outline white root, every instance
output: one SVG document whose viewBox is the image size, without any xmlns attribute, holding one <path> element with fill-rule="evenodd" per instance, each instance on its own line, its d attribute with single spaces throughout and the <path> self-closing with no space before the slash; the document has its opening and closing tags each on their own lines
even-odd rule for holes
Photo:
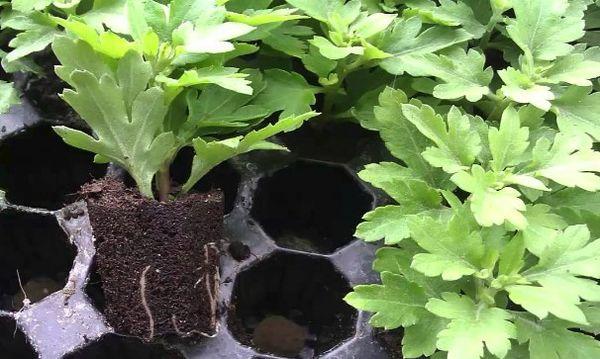
<svg viewBox="0 0 600 359">
<path fill-rule="evenodd" d="M 150 333 L 149 334 L 148 340 L 152 340 L 154 337 L 154 330 L 155 325 L 153 316 L 148 304 L 146 297 L 146 275 L 152 266 L 148 265 L 144 270 L 141 275 L 140 280 L 140 289 L 141 301 L 149 320 Z"/>
<path fill-rule="evenodd" d="M 204 280 L 205 290 L 207 294 L 210 307 L 211 316 L 210 321 L 210 326 L 216 328 L 217 328 L 217 295 L 220 283 L 220 278 L 218 269 L 218 265 L 213 268 L 214 273 L 213 280 L 213 285 L 211 286 L 210 276 L 210 272 L 205 273 L 205 275 L 201 277 L 197 281 L 194 286 L 196 288 Z M 210 255 L 209 250 L 218 251 L 217 247 L 214 243 L 210 243 L 204 246 L 205 265 L 210 265 Z M 197 269 L 198 271 L 201 267 Z"/>
</svg>

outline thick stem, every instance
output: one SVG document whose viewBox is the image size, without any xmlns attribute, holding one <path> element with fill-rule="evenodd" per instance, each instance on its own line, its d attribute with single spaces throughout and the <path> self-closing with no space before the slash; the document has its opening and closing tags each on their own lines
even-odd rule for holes
<svg viewBox="0 0 600 359">
<path fill-rule="evenodd" d="M 168 202 L 171 190 L 171 183 L 169 166 L 165 166 L 164 168 L 160 170 L 156 176 L 156 184 L 158 192 L 159 201 L 164 202 Z"/>
</svg>

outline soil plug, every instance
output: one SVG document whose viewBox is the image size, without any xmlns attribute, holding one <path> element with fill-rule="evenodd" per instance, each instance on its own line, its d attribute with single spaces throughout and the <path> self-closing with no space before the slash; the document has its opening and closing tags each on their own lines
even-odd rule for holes
<svg viewBox="0 0 600 359">
<path fill-rule="evenodd" d="M 253 341 L 257 348 L 264 352 L 287 357 L 296 357 L 302 350 L 308 337 L 308 330 L 292 321 L 282 316 L 270 316 L 261 321 L 253 332 Z"/>
</svg>

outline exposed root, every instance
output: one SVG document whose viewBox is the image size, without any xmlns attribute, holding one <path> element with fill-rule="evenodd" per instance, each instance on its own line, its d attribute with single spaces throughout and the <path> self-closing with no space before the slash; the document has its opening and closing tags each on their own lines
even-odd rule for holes
<svg viewBox="0 0 600 359">
<path fill-rule="evenodd" d="M 21 313 L 21 312 L 29 307 L 31 303 L 31 301 L 28 297 L 26 292 L 23 287 L 20 275 L 18 268 L 16 271 L 18 283 L 21 290 L 23 294 L 23 298 L 24 298 L 22 302 L 23 306 L 18 310 L 17 314 Z M 15 326 L 13 334 L 13 338 L 15 338 L 17 334 L 18 329 L 18 325 L 16 320 L 15 322 Z"/>
<path fill-rule="evenodd" d="M 18 283 L 21 290 L 23 294 L 23 303 L 22 301 L 23 306 L 20 311 L 24 309 L 30 305 L 31 303 L 30 299 L 28 297 L 26 292 L 23 287 L 19 271 L 18 269 L 16 270 Z"/>
<path fill-rule="evenodd" d="M 173 327 L 178 335 L 183 337 L 187 337 L 197 333 L 205 337 L 212 338 L 214 338 L 217 334 L 210 335 L 206 333 L 197 330 L 193 330 L 189 332 L 185 332 L 180 330 L 177 324 L 177 319 L 175 315 L 171 316 L 171 320 Z"/>
<path fill-rule="evenodd" d="M 210 306 L 210 314 L 211 312 L 210 323 L 211 327 L 217 328 L 218 325 L 217 320 L 217 296 L 219 288 L 220 282 L 220 278 L 219 273 L 218 266 L 214 266 L 211 270 L 215 273 L 212 277 L 213 283 L 211 286 L 211 278 L 210 271 L 207 270 L 204 276 L 200 277 L 194 286 L 195 288 L 203 282 Z M 214 243 L 209 243 L 204 246 L 205 265 L 208 266 L 210 263 L 210 255 L 209 251 L 212 250 L 218 253 L 218 249 Z M 201 268 L 196 269 L 200 270 Z"/>
<path fill-rule="evenodd" d="M 152 266 L 148 265 L 144 270 L 141 275 L 140 280 L 140 289 L 141 301 L 149 320 L 149 324 L 150 330 L 149 337 L 147 338 L 148 342 L 154 338 L 154 319 L 146 298 L 146 275 Z"/>
</svg>

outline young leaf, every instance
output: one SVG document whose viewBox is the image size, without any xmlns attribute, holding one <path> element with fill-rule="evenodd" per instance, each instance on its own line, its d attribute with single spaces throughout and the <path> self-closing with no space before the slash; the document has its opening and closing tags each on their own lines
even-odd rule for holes
<svg viewBox="0 0 600 359">
<path fill-rule="evenodd" d="M 535 174 L 539 176 L 544 177 L 567 187 L 578 187 L 591 192 L 600 190 L 600 176 L 594 172 L 600 172 L 600 152 L 592 150 L 593 142 L 587 135 L 558 133 L 554 139 L 554 143 L 550 147 L 550 141 L 545 138 L 538 140 L 533 150 L 533 160 L 536 165 L 535 170 Z"/>
<path fill-rule="evenodd" d="M 593 86 L 590 80 L 600 76 L 600 62 L 597 57 L 599 48 L 595 47 L 583 52 L 575 52 L 563 57 L 557 59 L 548 70 L 543 73 L 544 79 L 543 81 L 555 84 L 566 83 L 578 86 Z"/>
<path fill-rule="evenodd" d="M 539 284 L 541 286 L 519 285 L 507 287 L 511 300 L 520 305 L 540 319 L 545 319 L 550 312 L 559 318 L 582 324 L 588 324 L 585 316 L 579 307 L 580 298 L 593 301 L 600 301 L 600 286 L 593 281 L 581 278 L 579 276 L 595 278 L 600 278 L 600 239 L 590 242 L 590 231 L 584 226 L 571 226 L 566 229 L 550 244 L 546 247 L 540 257 L 539 263 L 523 272 L 524 278 L 530 282 Z"/>
<path fill-rule="evenodd" d="M 461 170 L 468 169 L 473 163 L 481 150 L 480 144 L 481 140 L 477 132 L 472 130 L 468 116 L 463 116 L 458 108 L 452 107 L 447 116 L 447 121 L 437 114 L 433 108 L 425 104 L 420 108 L 413 105 L 407 104 L 402 106 L 402 111 L 405 117 L 414 125 L 418 128 L 421 133 L 435 143 L 438 147 L 428 147 L 422 154 L 425 159 L 434 167 L 441 167 L 446 173 L 455 173 Z"/>
<path fill-rule="evenodd" d="M 344 4 L 345 0 L 286 0 L 286 2 L 295 7 L 301 10 L 306 14 L 311 17 L 319 21 L 323 22 L 327 22 L 330 14 L 340 11 Z"/>
<path fill-rule="evenodd" d="M 247 80 L 248 74 L 238 72 L 239 69 L 231 67 L 212 67 L 201 68 L 193 70 L 186 70 L 178 79 L 174 79 L 161 75 L 157 76 L 156 80 L 163 83 L 169 87 L 176 88 L 189 87 L 199 85 L 214 84 L 229 90 L 243 94 L 251 95 L 253 91 L 249 81 Z"/>
<path fill-rule="evenodd" d="M 394 156 L 400 159 L 408 165 L 415 174 L 431 185 L 442 187 L 446 180 L 439 170 L 433 169 L 421 154 L 430 144 L 429 140 L 419 132 L 419 130 L 407 120 L 402 111 L 402 105 L 407 104 L 409 100 L 403 91 L 390 88 L 386 88 L 381 94 L 379 98 L 379 106 L 374 108 L 375 121 L 371 122 L 363 122 L 362 125 L 369 129 L 379 131 L 386 144 L 386 146 Z M 416 105 L 422 105 L 414 101 L 411 102 Z"/>
<path fill-rule="evenodd" d="M 421 179 L 412 171 L 395 163 L 389 162 L 383 162 L 379 164 L 371 164 L 366 166 L 364 170 L 359 173 L 359 177 L 363 180 L 370 183 L 374 186 L 382 189 L 397 202 L 402 204 L 406 204 L 417 208 L 430 209 L 439 207 L 441 201 L 441 197 L 438 192 Z"/>
<path fill-rule="evenodd" d="M 486 27 L 476 18 L 476 15 L 470 6 L 461 1 L 443 0 L 439 1 L 440 6 L 437 6 L 433 1 L 425 0 L 410 0 L 406 2 L 409 9 L 408 14 L 416 13 L 426 20 L 443 25 L 450 26 L 461 26 L 476 39 L 481 38 L 486 31 Z"/>
<path fill-rule="evenodd" d="M 412 55 L 404 57 L 404 65 L 407 72 L 414 76 L 433 76 L 444 82 L 435 86 L 433 93 L 435 97 L 442 99 L 455 100 L 464 97 L 469 101 L 474 102 L 481 100 L 483 96 L 490 93 L 489 85 L 493 76 L 493 70 L 489 67 L 485 68 L 485 56 L 474 50 L 470 50 L 467 52 L 460 48 L 456 48 L 446 54 L 440 55 L 429 53 L 418 55 Z"/>
<path fill-rule="evenodd" d="M 12 9 L 24 13 L 30 13 L 35 10 L 42 10 L 51 4 L 53 0 L 13 0 L 11 3 Z"/>
<path fill-rule="evenodd" d="M 285 147 L 265 141 L 269 138 L 281 132 L 285 132 L 293 130 L 301 126 L 303 122 L 308 120 L 318 115 L 316 112 L 309 112 L 298 116 L 289 117 L 279 120 L 276 124 L 271 124 L 261 129 L 253 131 L 244 136 L 240 136 L 220 141 L 215 141 L 209 142 L 199 137 L 193 140 L 193 144 L 196 154 L 193 161 L 191 173 L 189 178 L 183 187 L 183 193 L 187 192 L 207 173 L 213 168 L 219 164 L 235 156 L 255 150 L 286 150 Z"/>
<path fill-rule="evenodd" d="M 451 281 L 459 279 L 464 276 L 471 275 L 479 271 L 480 261 L 483 255 L 484 249 L 481 237 L 477 232 L 470 233 L 469 228 L 465 228 L 455 216 L 448 224 L 427 217 L 415 218 L 410 219 L 409 226 L 412 238 L 421 247 L 429 253 L 420 253 L 415 255 L 411 267 L 429 277 L 440 276 L 445 280 Z"/>
<path fill-rule="evenodd" d="M 536 84 L 530 77 L 518 70 L 511 67 L 507 68 L 507 69 L 498 71 L 498 73 L 505 85 L 501 89 L 503 94 L 510 99 L 516 102 L 526 104 L 531 104 L 544 111 L 549 111 L 552 105 L 550 101 L 554 100 L 555 96 L 549 87 Z"/>
<path fill-rule="evenodd" d="M 390 245 L 398 243 L 410 236 L 408 225 L 409 220 L 407 215 L 415 214 L 421 211 L 405 206 L 395 206 L 391 205 L 376 208 L 376 209 L 364 215 L 362 223 L 357 227 L 355 236 L 367 242 L 375 242 L 385 238 L 385 244 Z"/>
<path fill-rule="evenodd" d="M 397 75 L 403 74 L 407 70 L 405 62 L 405 58 L 410 55 L 419 55 L 433 53 L 437 51 L 471 39 L 471 35 L 460 29 L 454 29 L 437 26 L 430 27 L 421 32 L 423 25 L 421 21 L 418 17 L 413 17 L 406 20 L 402 19 L 396 21 L 383 36 L 381 41 L 375 45 L 382 51 L 394 55 L 387 59 L 383 60 L 381 64 L 382 68 L 392 74 Z"/>
<path fill-rule="evenodd" d="M 280 9 L 266 9 L 258 10 L 248 9 L 242 13 L 228 12 L 226 16 L 229 21 L 246 24 L 254 27 L 256 26 L 273 23 L 277 23 L 305 18 L 305 16 L 295 14 L 296 9 L 278 8 Z"/>
<path fill-rule="evenodd" d="M 546 247 L 554 241 L 558 235 L 560 230 L 564 229 L 567 225 L 567 224 L 562 217 L 554 213 L 549 205 L 537 204 L 532 206 L 528 206 L 525 215 L 528 225 L 522 233 L 526 246 L 529 251 L 537 256 L 541 256 Z"/>
<path fill-rule="evenodd" d="M 585 132 L 594 137 L 595 140 L 600 140 L 600 122 L 597 114 L 600 113 L 600 92 L 590 93 L 591 88 L 577 87 L 569 87 L 556 101 L 553 101 L 553 106 L 552 110 L 556 113 L 559 128 L 563 131 L 577 130 Z"/>
<path fill-rule="evenodd" d="M 539 321 L 525 315 L 520 315 L 515 322 L 517 329 L 517 335 L 520 342 L 528 342 L 529 356 L 532 359 L 541 359 L 570 357 L 586 359 L 592 359 L 600 357 L 600 343 L 592 337 L 581 333 L 575 332 L 569 329 L 569 323 L 554 319 L 547 319 Z"/>
<path fill-rule="evenodd" d="M 495 174 L 491 172 L 486 172 L 480 165 L 474 165 L 471 169 L 470 173 L 463 171 L 459 172 L 452 176 L 452 181 L 457 184 L 460 188 L 472 194 L 470 201 L 473 214 L 480 225 L 487 227 L 494 225 L 500 225 L 507 221 L 520 229 L 524 229 L 527 225 L 527 221 L 522 212 L 526 209 L 525 203 L 520 199 L 521 195 L 518 191 L 510 187 L 495 189 L 494 187 L 497 182 L 497 178 Z"/>
<path fill-rule="evenodd" d="M 491 166 L 493 170 L 498 172 L 503 170 L 508 167 L 517 165 L 523 161 L 522 157 L 529 146 L 529 129 L 525 127 L 520 127 L 520 120 L 518 112 L 513 108 L 509 107 L 504 112 L 498 129 L 490 127 L 488 137 L 490 149 L 492 156 Z"/>
<path fill-rule="evenodd" d="M 0 81 L 0 114 L 7 113 L 11 106 L 19 104 L 20 102 L 17 91 L 14 87 L 12 83 L 8 83 L 4 81 Z"/>
<path fill-rule="evenodd" d="M 310 111 L 312 105 L 316 103 L 315 94 L 318 92 L 316 88 L 308 84 L 302 76 L 296 73 L 277 69 L 265 70 L 265 79 L 267 83 L 267 88 L 256 98 L 256 104 L 278 111 L 284 111 L 280 114 L 280 118 L 283 118 L 295 115 L 299 115 Z"/>
<path fill-rule="evenodd" d="M 359 46 L 338 47 L 325 38 L 320 36 L 316 36 L 311 40 L 309 42 L 318 49 L 321 54 L 328 59 L 337 60 L 345 58 L 353 54 L 358 55 L 364 54 L 364 48 Z"/>
<path fill-rule="evenodd" d="M 21 59 L 26 56 L 43 50 L 49 46 L 58 34 L 58 32 L 53 26 L 45 26 L 37 26 L 20 33 L 9 42 L 9 46 L 14 49 L 6 55 L 5 59 L 8 63 Z"/>
<path fill-rule="evenodd" d="M 387 272 L 381 274 L 382 280 L 382 285 L 362 285 L 355 287 L 353 292 L 350 293 L 343 299 L 349 304 L 358 309 L 377 313 L 370 320 L 371 325 L 377 327 L 382 327 L 388 330 L 397 328 L 401 326 L 408 326 L 416 324 L 419 320 L 420 316 L 424 315 L 427 299 L 422 289 L 417 285 L 410 282 L 401 276 Z"/>
<path fill-rule="evenodd" d="M 553 60 L 570 52 L 572 47 L 569 43 L 578 39 L 584 35 L 584 25 L 583 14 L 569 14 L 569 2 L 562 0 L 530 0 L 528 1 L 513 1 L 512 3 L 516 18 L 508 20 L 507 32 L 513 41 L 526 53 L 531 54 L 535 60 Z"/>
<path fill-rule="evenodd" d="M 75 70 L 69 78 L 76 91 L 65 90 L 63 97 L 95 131 L 96 138 L 82 132 L 62 126 L 54 127 L 55 131 L 70 145 L 92 152 L 119 164 L 130 173 L 145 196 L 152 197 L 152 179 L 168 158 L 174 154 L 175 138 L 172 133 L 157 134 L 162 126 L 167 109 L 164 101 L 164 93 L 160 88 L 154 87 L 139 93 L 135 98 L 131 109 L 127 109 L 123 87 L 107 74 L 98 79 L 91 72 Z M 136 56 L 139 65 L 143 66 L 143 61 L 139 55 L 131 53 L 127 56 Z"/>
<path fill-rule="evenodd" d="M 242 23 L 229 22 L 218 24 L 211 24 L 195 25 L 189 22 L 185 22 L 173 32 L 173 38 L 176 44 L 181 44 L 187 53 L 204 54 L 202 53 L 214 54 L 234 51 L 235 47 L 229 40 L 237 38 L 249 33 L 256 28 Z"/>
<path fill-rule="evenodd" d="M 447 327 L 448 323 L 446 319 L 428 313 L 420 317 L 419 322 L 404 329 L 404 334 L 402 340 L 402 353 L 404 358 L 419 358 L 422 356 L 426 356 L 430 357 L 437 349 L 438 334 Z"/>
<path fill-rule="evenodd" d="M 477 305 L 469 297 L 451 293 L 443 293 L 443 300 L 434 298 L 429 301 L 426 306 L 429 311 L 438 316 L 451 320 L 447 327 L 438 334 L 437 348 L 448 351 L 448 359 L 476 359 L 484 357 L 484 344 L 488 351 L 499 358 L 505 357 L 511 347 L 510 339 L 516 338 L 516 327 L 510 320 L 512 315 L 507 311 L 497 308 L 491 308 L 481 304 Z"/>
</svg>

